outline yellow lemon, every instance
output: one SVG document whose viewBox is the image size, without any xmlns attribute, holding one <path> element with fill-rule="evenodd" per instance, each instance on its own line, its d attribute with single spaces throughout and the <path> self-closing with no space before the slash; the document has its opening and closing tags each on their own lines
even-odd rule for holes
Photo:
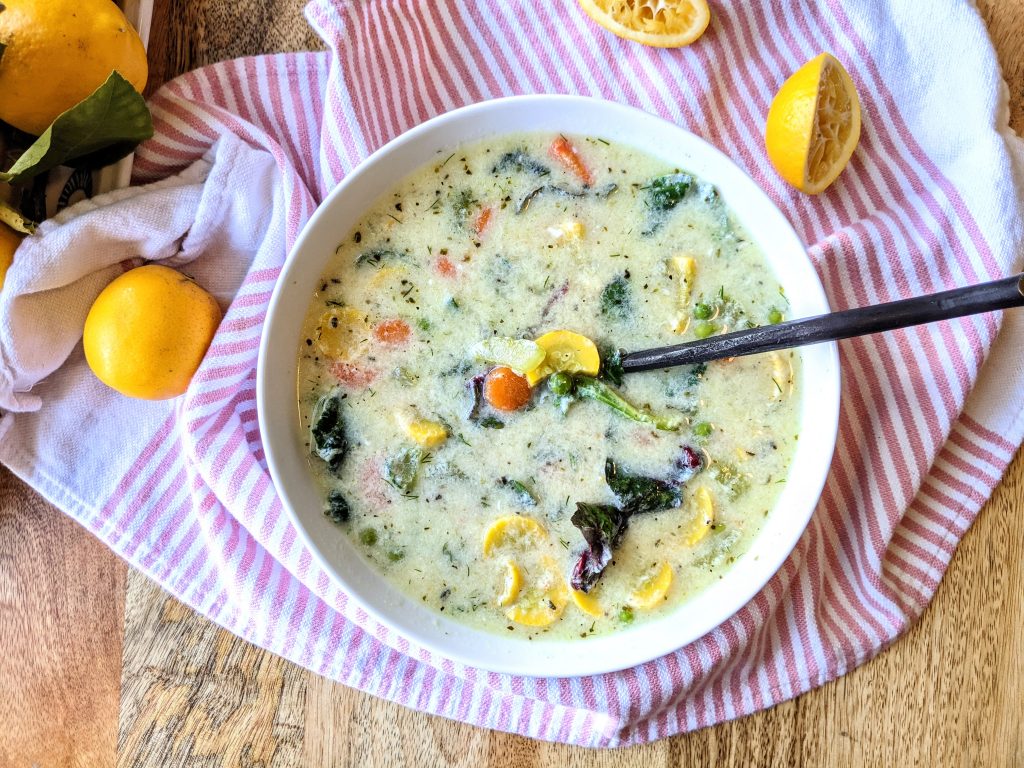
<svg viewBox="0 0 1024 768">
<path fill-rule="evenodd" d="M 673 580 L 673 568 L 667 563 L 660 563 L 650 570 L 641 580 L 637 587 L 630 595 L 627 602 L 631 607 L 646 609 L 653 608 L 665 599 L 668 590 Z"/>
<path fill-rule="evenodd" d="M 0 65 L 0 119 L 30 134 L 39 135 L 62 113 L 90 95 L 116 70 L 141 93 L 149 77 L 146 51 L 140 38 L 115 3 L 110 0 L 3 0 L 0 16 L 0 42 L 4 47 Z"/>
<path fill-rule="evenodd" d="M 547 535 L 542 525 L 533 519 L 516 515 L 512 515 L 497 519 L 490 525 L 485 533 L 483 543 L 483 552 L 485 556 L 489 556 L 496 550 L 504 548 L 523 548 Z"/>
<path fill-rule="evenodd" d="M 569 331 L 557 330 L 544 334 L 536 340 L 536 344 L 546 353 L 543 362 L 535 368 L 526 372 L 526 377 L 531 387 L 536 385 L 540 381 L 555 372 L 578 373 L 596 377 L 600 367 L 600 356 L 597 348 L 593 341 L 583 335 Z"/>
<path fill-rule="evenodd" d="M 172 398 L 185 392 L 212 339 L 221 319 L 221 311 L 215 299 L 186 275 L 161 265 L 146 265 L 129 271 L 115 279 L 98 296 L 86 318 L 83 341 L 87 362 L 100 380 L 120 393 L 140 399 L 157 400 Z"/>
<path fill-rule="evenodd" d="M 766 147 L 769 158 L 780 175 L 796 188 L 809 194 L 819 194 L 832 184 L 847 164 L 858 143 L 861 129 L 861 111 L 859 98 L 854 83 L 840 62 L 829 54 L 823 53 L 805 64 L 784 83 L 771 104 L 766 123 Z"/>
<path fill-rule="evenodd" d="M 5 280 L 7 271 L 13 262 L 14 255 L 22 239 L 22 236 L 6 225 L 0 224 L 0 290 L 2 290 Z"/>
<path fill-rule="evenodd" d="M 710 12 L 706 0 L 579 0 L 580 6 L 598 24 L 618 36 L 650 46 L 661 47 L 680 47 L 692 43 L 702 35 L 710 22 Z"/>
</svg>

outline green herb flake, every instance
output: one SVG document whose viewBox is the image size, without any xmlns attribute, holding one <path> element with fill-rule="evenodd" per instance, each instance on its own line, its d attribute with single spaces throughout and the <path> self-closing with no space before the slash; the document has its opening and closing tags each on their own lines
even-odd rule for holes
<svg viewBox="0 0 1024 768">
<path fill-rule="evenodd" d="M 359 534 L 359 541 L 366 546 L 374 546 L 378 540 L 378 533 L 374 528 L 370 527 L 361 530 Z"/>
</svg>

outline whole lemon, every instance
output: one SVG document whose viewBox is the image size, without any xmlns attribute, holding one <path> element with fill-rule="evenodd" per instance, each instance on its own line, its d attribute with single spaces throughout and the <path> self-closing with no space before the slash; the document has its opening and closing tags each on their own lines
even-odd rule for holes
<svg viewBox="0 0 1024 768">
<path fill-rule="evenodd" d="M 0 119 L 30 134 L 39 135 L 62 113 L 90 95 L 116 70 L 141 93 L 148 79 L 148 65 L 144 46 L 139 36 L 112 0 L 3 0 L 0 12 L 0 42 L 3 52 L 0 58 Z"/>
<path fill-rule="evenodd" d="M 6 225 L 0 223 L 0 290 L 2 290 L 5 280 L 7 271 L 13 262 L 13 258 L 16 250 L 22 240 L 22 236 Z"/>
<path fill-rule="evenodd" d="M 172 398 L 184 393 L 203 359 L 221 319 L 221 311 L 215 299 L 186 275 L 161 265 L 146 265 L 128 271 L 111 282 L 97 297 L 85 321 L 83 343 L 88 364 L 99 379 L 120 393 L 139 399 L 158 400 Z"/>
</svg>

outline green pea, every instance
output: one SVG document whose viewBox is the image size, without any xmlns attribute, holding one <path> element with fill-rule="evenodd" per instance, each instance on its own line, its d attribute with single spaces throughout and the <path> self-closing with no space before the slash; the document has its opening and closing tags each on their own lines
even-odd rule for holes
<svg viewBox="0 0 1024 768">
<path fill-rule="evenodd" d="M 571 393 L 573 386 L 572 376 L 564 372 L 556 372 L 549 377 L 548 382 L 548 386 L 552 393 L 561 396 L 567 395 Z"/>
<path fill-rule="evenodd" d="M 376 544 L 378 540 L 378 534 L 374 528 L 366 528 L 359 532 L 359 538 L 362 544 L 368 546 L 372 546 Z"/>
<path fill-rule="evenodd" d="M 699 422 L 693 426 L 693 435 L 700 437 L 707 437 L 712 433 L 713 429 L 712 425 L 707 422 Z"/>
<path fill-rule="evenodd" d="M 768 314 L 768 320 L 770 324 L 777 324 L 783 321 L 783 317 L 782 313 L 778 309 L 773 307 Z"/>
<path fill-rule="evenodd" d="M 706 338 L 714 333 L 716 329 L 713 323 L 707 321 L 703 321 L 696 324 L 694 328 L 694 334 L 698 339 L 702 339 Z"/>
<path fill-rule="evenodd" d="M 704 303 L 698 303 L 694 306 L 693 313 L 694 318 L 700 320 L 706 320 L 712 317 L 713 311 L 709 305 Z"/>
</svg>

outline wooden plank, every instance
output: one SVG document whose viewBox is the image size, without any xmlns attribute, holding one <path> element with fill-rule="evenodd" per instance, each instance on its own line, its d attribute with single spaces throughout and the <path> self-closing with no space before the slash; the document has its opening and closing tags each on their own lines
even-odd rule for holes
<svg viewBox="0 0 1024 768">
<path fill-rule="evenodd" d="M 118 766 L 259 766 L 275 768 L 298 765 L 305 729 L 305 672 L 278 657 L 244 642 L 194 613 L 135 570 L 128 581 L 125 627 L 130 641 L 125 645 L 118 751 Z"/>
<path fill-rule="evenodd" d="M 90 534 L 47 503 L 5 469 L 0 466 L 0 766 L 71 766 L 85 768 L 113 765 L 115 757 L 121 664 L 121 636 L 126 569 L 123 563 Z"/>
</svg>

